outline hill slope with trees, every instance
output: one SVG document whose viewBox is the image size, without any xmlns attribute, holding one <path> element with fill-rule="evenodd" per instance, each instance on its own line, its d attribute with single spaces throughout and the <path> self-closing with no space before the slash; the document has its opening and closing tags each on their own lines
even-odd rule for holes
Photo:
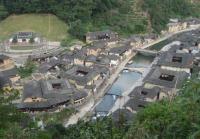
<svg viewBox="0 0 200 139">
<path fill-rule="evenodd" d="M 182 19 L 180 18 L 195 17 L 199 17 L 200 15 L 200 2 L 198 2 L 192 3 L 191 0 L 143 0 L 142 9 L 145 11 L 150 15 L 152 27 L 153 28 L 155 32 L 159 32 L 163 29 L 166 28 L 166 24 L 168 23 L 170 18 L 177 18 Z"/>
<path fill-rule="evenodd" d="M 7 98 L 1 98 L 0 103 L 0 112 L 1 116 L 0 121 L 0 138 L 9 139 L 87 139 L 100 139 L 104 138 L 111 139 L 199 139 L 200 137 L 200 94 L 200 80 L 194 77 L 193 79 L 186 81 L 179 93 L 179 96 L 178 96 L 172 100 L 164 100 L 160 102 L 153 103 L 137 114 L 136 118 L 134 118 L 132 123 L 128 124 L 124 122 L 123 117 L 118 123 L 114 123 L 110 118 L 100 119 L 94 121 L 90 121 L 86 122 L 80 121 L 75 125 L 69 126 L 68 128 L 64 128 L 60 123 L 53 123 L 46 126 L 44 130 L 42 130 L 36 126 L 37 124 L 27 117 L 27 115 L 17 111 L 10 102 L 16 97 L 16 91 L 12 92 L 14 94 Z M 0 94 L 1 96 L 3 92 L 1 90 Z"/>
<path fill-rule="evenodd" d="M 70 27 L 69 32 L 70 33 L 77 38 L 82 39 L 85 33 L 89 31 L 93 31 L 106 29 L 110 29 L 118 32 L 122 35 L 127 35 L 137 33 L 144 33 L 148 31 L 150 21 L 154 31 L 158 32 L 164 28 L 165 28 L 170 18 L 177 17 L 183 18 L 193 16 L 199 16 L 200 7 L 198 6 L 199 2 L 193 3 L 189 0 L 75 0 L 77 1 L 69 0 L 50 0 L 46 1 L 42 0 L 0 0 L 0 20 L 1 20 L 12 14 L 35 13 L 49 13 L 54 14 L 67 23 Z"/>
</svg>

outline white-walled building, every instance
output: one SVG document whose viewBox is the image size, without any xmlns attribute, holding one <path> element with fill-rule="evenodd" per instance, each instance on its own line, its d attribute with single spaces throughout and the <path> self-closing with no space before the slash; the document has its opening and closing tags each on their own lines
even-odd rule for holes
<svg viewBox="0 0 200 139">
<path fill-rule="evenodd" d="M 35 35 L 35 33 L 31 32 L 19 32 L 15 34 L 9 39 L 10 44 L 11 43 L 30 43 L 31 41 L 35 43 L 38 43 L 42 40 L 40 38 Z"/>
</svg>

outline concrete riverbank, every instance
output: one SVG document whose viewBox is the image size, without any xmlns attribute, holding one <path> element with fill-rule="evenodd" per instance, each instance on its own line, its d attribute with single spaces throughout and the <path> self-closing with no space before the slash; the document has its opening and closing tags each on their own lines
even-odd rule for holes
<svg viewBox="0 0 200 139">
<path fill-rule="evenodd" d="M 71 124 L 75 124 L 79 119 L 83 119 L 94 112 L 95 107 L 101 102 L 102 98 L 108 90 L 108 87 L 110 87 L 118 77 L 120 73 L 135 54 L 136 53 L 133 53 L 127 58 L 123 61 L 121 63 L 107 81 L 105 81 L 104 86 L 100 89 L 98 91 L 97 95 L 94 97 L 90 97 L 87 103 L 79 109 L 79 111 L 76 115 L 72 115 L 69 119 L 69 120 L 64 123 L 65 127 L 69 126 Z M 133 87 L 132 87 L 122 94 L 122 96 L 125 96 L 117 100 L 115 104 L 111 110 L 110 109 L 110 113 L 115 111 L 119 106 L 123 106 L 124 103 L 128 101 L 129 98 L 127 97 L 128 95 L 134 88 L 142 83 L 143 78 L 144 77 L 147 75 L 151 68 L 151 66 L 150 66 L 143 72 L 143 76 L 138 82 L 133 85 Z M 197 29 L 197 26 L 196 28 L 192 28 L 180 31 L 171 34 L 165 35 L 167 36 L 162 37 L 157 40 L 153 42 L 143 46 L 142 49 L 145 49 L 152 46 L 173 36 L 174 35 L 184 32 L 185 32 Z M 156 58 L 152 64 L 154 64 L 157 60 Z"/>
</svg>

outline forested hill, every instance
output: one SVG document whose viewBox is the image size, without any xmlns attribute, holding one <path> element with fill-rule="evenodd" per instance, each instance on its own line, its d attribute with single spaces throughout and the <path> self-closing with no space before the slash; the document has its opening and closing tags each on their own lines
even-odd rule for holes
<svg viewBox="0 0 200 139">
<path fill-rule="evenodd" d="M 4 18 L 10 14 L 34 13 L 51 13 L 56 15 L 67 23 L 70 27 L 69 32 L 74 36 L 78 38 L 82 39 L 85 32 L 99 30 L 109 29 L 114 30 L 118 32 L 123 35 L 134 33 L 142 33 L 146 31 L 147 24 L 146 17 L 136 15 L 133 10 L 134 9 L 135 1 L 133 0 L 2 0 L 2 5 L 0 8 L 0 13 L 1 19 Z"/>
<path fill-rule="evenodd" d="M 147 31 L 148 25 L 148 19 L 152 20 L 151 21 L 151 26 L 153 27 L 154 31 L 158 32 L 164 28 L 165 28 L 169 18 L 174 17 L 179 17 L 198 16 L 198 12 L 199 8 L 197 4 L 191 3 L 191 0 L 75 0 L 77 1 L 71 0 L 1 0 L 0 13 L 1 20 L 11 14 L 34 13 L 52 13 L 56 15 L 63 20 L 69 24 L 70 28 L 69 32 L 74 36 L 82 39 L 84 33 L 88 31 L 100 30 L 105 29 L 111 29 L 116 31 L 124 35 L 135 33 L 143 33 Z"/>
<path fill-rule="evenodd" d="M 194 1 L 196 0 L 143 0 L 144 3 L 142 4 L 143 10 L 147 12 L 150 16 L 151 23 L 154 30 L 154 31 L 159 32 L 164 28 L 165 28 L 169 20 L 169 18 L 180 18 L 195 17 L 199 17 L 200 15 L 200 1 L 198 0 Z"/>
<path fill-rule="evenodd" d="M 78 38 L 82 39 L 85 32 L 90 31 L 98 30 L 109 29 L 116 31 L 123 35 L 127 35 L 135 33 L 144 33 L 151 30 L 152 26 L 154 31 L 158 32 L 164 28 L 165 28 L 169 18 L 176 17 L 182 18 L 192 16 L 198 16 L 200 9 L 199 2 L 194 3 L 192 0 L 0 0 L 1 3 L 0 8 L 0 18 L 1 20 L 5 18 L 11 14 L 34 13 L 51 13 L 56 15 L 67 23 L 70 27 L 69 32 L 74 36 Z M 147 22 L 150 20 L 152 22 Z"/>
</svg>

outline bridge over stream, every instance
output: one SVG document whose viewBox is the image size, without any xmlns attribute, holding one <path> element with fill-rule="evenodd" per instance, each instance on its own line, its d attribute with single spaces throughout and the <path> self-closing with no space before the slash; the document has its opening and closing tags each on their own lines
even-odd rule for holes
<svg viewBox="0 0 200 139">
<path fill-rule="evenodd" d="M 139 68 L 135 67 L 124 67 L 124 70 L 127 70 L 133 72 L 137 72 L 143 74 L 145 70 L 145 68 L 140 67 L 142 68 L 138 67 Z"/>
<path fill-rule="evenodd" d="M 154 50 L 140 49 L 135 49 L 133 50 L 143 55 L 148 56 L 157 56 L 159 53 L 159 51 Z"/>
</svg>

